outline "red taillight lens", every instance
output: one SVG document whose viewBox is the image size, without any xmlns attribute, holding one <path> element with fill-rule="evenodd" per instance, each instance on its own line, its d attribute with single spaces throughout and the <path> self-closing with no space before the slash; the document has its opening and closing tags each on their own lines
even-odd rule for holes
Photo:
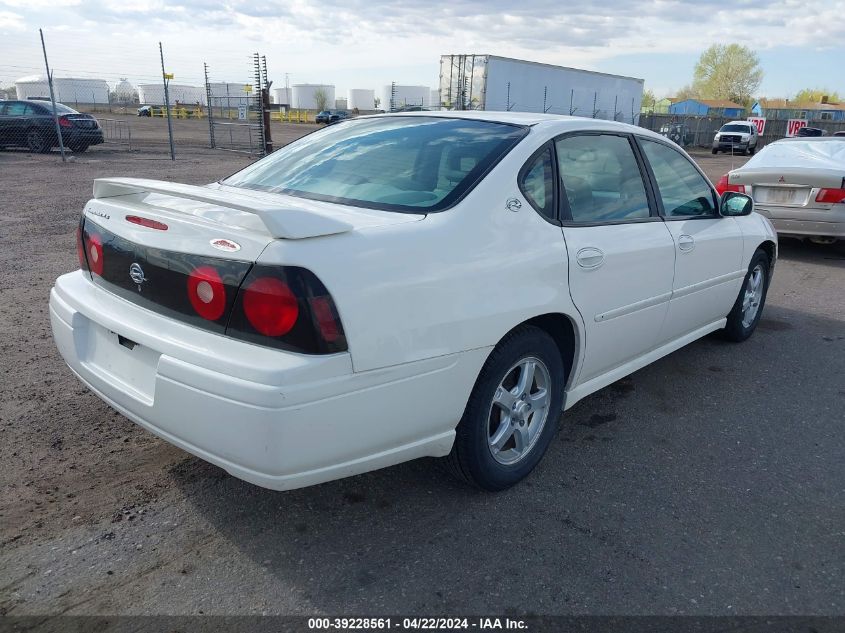
<svg viewBox="0 0 845 633">
<path fill-rule="evenodd" d="M 845 203 L 845 188 L 840 188 L 838 189 L 821 189 L 817 195 L 816 202 L 827 203 Z"/>
<path fill-rule="evenodd" d="M 299 315 L 299 307 L 297 299 L 286 283 L 278 279 L 270 277 L 260 277 L 248 285 L 244 292 L 243 301 L 243 309 L 250 324 L 261 334 L 273 337 L 287 334 L 294 327 Z"/>
<path fill-rule="evenodd" d="M 216 321 L 223 315 L 226 305 L 226 293 L 224 284 L 217 270 L 210 266 L 199 266 L 188 276 L 187 289 L 190 303 L 198 315 L 209 321 Z"/>
<path fill-rule="evenodd" d="M 90 234 L 85 241 L 85 253 L 87 257 L 88 267 L 92 273 L 102 276 L 104 264 L 104 256 L 101 236 L 94 234 Z"/>
<path fill-rule="evenodd" d="M 340 335 L 337 318 L 334 313 L 331 299 L 327 296 L 311 297 L 310 302 L 313 315 L 322 336 L 325 341 L 329 343 L 335 342 Z"/>
<path fill-rule="evenodd" d="M 745 193 L 745 185 L 733 185 L 729 184 L 728 179 L 728 174 L 724 174 L 719 180 L 716 186 L 716 190 L 720 195 L 728 191 L 743 193 Z"/>
<path fill-rule="evenodd" d="M 58 118 L 59 125 L 62 127 L 73 127 L 73 123 L 65 116 L 62 116 Z"/>
<path fill-rule="evenodd" d="M 148 228 L 165 231 L 168 230 L 168 225 L 158 221 L 134 215 L 128 215 L 124 217 L 128 222 Z"/>
</svg>

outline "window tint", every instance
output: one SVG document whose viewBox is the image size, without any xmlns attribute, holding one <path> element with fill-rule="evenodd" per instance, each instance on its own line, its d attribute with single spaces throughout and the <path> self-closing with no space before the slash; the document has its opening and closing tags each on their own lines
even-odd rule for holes
<svg viewBox="0 0 845 633">
<path fill-rule="evenodd" d="M 567 137 L 556 141 L 559 170 L 572 221 L 585 223 L 627 220 L 646 218 L 650 215 L 648 201 L 639 167 L 629 141 L 626 137 L 611 135 L 584 135 Z"/>
<path fill-rule="evenodd" d="M 346 121 L 303 137 L 225 180 L 224 184 L 326 201 L 360 205 L 374 208 L 416 213 L 441 210 L 451 205 L 473 186 L 479 177 L 527 134 L 524 127 L 482 121 L 429 117 L 379 117 Z"/>
<path fill-rule="evenodd" d="M 748 133 L 752 133 L 752 125 L 734 124 L 725 124 L 720 130 L 720 132 L 733 132 Z"/>
<path fill-rule="evenodd" d="M 709 184 L 688 159 L 674 149 L 658 142 L 641 139 L 643 149 L 653 172 L 666 216 L 708 216 L 716 214 L 716 206 L 712 190 Z"/>
<path fill-rule="evenodd" d="M 554 198 L 554 178 L 552 154 L 551 148 L 547 148 L 535 158 L 523 173 L 520 183 L 520 189 L 535 209 L 548 219 L 555 219 Z"/>
</svg>

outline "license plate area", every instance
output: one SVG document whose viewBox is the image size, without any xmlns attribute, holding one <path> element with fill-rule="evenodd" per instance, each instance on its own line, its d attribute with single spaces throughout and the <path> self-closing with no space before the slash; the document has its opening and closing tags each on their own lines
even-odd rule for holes
<svg viewBox="0 0 845 633">
<path fill-rule="evenodd" d="M 83 362 L 91 371 L 128 394 L 146 404 L 152 404 L 154 399 L 155 384 L 159 353 L 132 340 L 109 330 L 93 322 L 89 322 L 87 341 L 84 352 Z"/>
<path fill-rule="evenodd" d="M 805 187 L 770 187 L 758 186 L 753 188 L 755 202 L 766 204 L 781 205 L 798 206 L 806 204 L 809 192 L 809 189 Z"/>
</svg>

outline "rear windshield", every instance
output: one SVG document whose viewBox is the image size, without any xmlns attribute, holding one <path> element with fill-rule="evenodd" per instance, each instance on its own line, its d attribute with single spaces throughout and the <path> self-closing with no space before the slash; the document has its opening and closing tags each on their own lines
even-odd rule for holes
<svg viewBox="0 0 845 633">
<path fill-rule="evenodd" d="M 734 124 L 729 124 L 722 126 L 720 132 L 734 132 L 749 133 L 751 128 L 750 129 L 750 125 Z"/>
<path fill-rule="evenodd" d="M 314 199 L 379 209 L 417 213 L 439 211 L 449 207 L 469 191 L 487 171 L 528 133 L 525 127 L 491 122 L 435 117 L 378 117 L 347 121 L 304 137 L 224 180 L 223 184 Z"/>
</svg>

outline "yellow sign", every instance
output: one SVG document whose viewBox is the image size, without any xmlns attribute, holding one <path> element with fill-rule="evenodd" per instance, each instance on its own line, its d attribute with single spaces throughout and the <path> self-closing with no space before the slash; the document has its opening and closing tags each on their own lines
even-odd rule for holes
<svg viewBox="0 0 845 633">
<path fill-rule="evenodd" d="M 244 87 L 244 92 L 247 93 L 251 93 L 252 91 L 252 85 L 248 84 L 247 83 Z"/>
<path fill-rule="evenodd" d="M 172 73 L 164 73 L 164 78 L 170 80 L 174 79 L 174 74 Z"/>
</svg>

